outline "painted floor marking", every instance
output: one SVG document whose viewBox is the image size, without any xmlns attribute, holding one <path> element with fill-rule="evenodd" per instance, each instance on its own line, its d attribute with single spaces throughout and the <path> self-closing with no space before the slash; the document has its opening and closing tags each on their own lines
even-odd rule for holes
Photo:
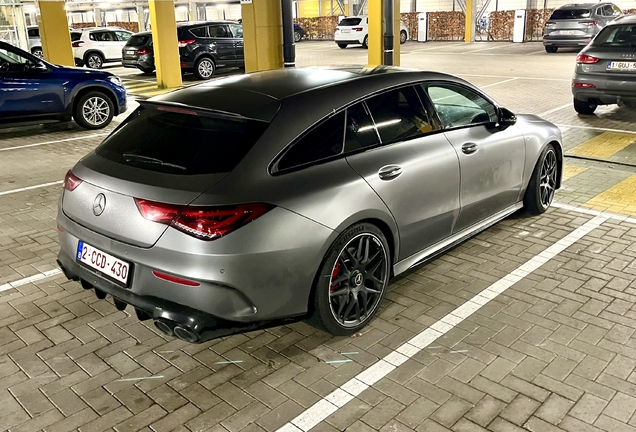
<svg viewBox="0 0 636 432">
<path fill-rule="evenodd" d="M 636 134 L 636 131 L 625 130 L 617 129 L 605 128 L 589 126 L 567 125 L 557 124 L 558 127 L 563 128 L 561 127 L 574 128 L 583 129 L 594 130 L 612 132 L 628 134 Z"/>
<path fill-rule="evenodd" d="M 361 393 L 384 377 L 442 336 L 447 333 L 464 320 L 531 273 L 608 220 L 608 216 L 596 216 L 520 266 L 460 306 L 377 362 L 326 396 L 279 429 L 276 432 L 307 432 L 352 400 Z"/>
<path fill-rule="evenodd" d="M 636 142 L 636 134 L 612 132 L 604 132 L 575 147 L 567 151 L 566 154 L 595 158 L 606 159 Z"/>
<path fill-rule="evenodd" d="M 538 114 L 539 117 L 543 117 L 550 114 L 561 110 L 571 106 L 571 104 L 569 103 L 564 105 Z"/>
<path fill-rule="evenodd" d="M 586 202 L 585 205 L 589 206 L 593 208 L 614 213 L 620 213 L 636 217 L 636 175 L 633 175 L 613 186 Z"/>
<path fill-rule="evenodd" d="M 59 140 L 49 141 L 38 143 L 24 145 L 4 148 L 0 148 L 0 152 L 4 151 L 15 150 L 25 148 L 40 146 L 53 144 L 66 142 L 84 139 L 88 139 L 98 137 L 106 136 L 109 133 L 99 133 L 95 134 L 87 135 L 76 137 L 63 139 Z"/>
<path fill-rule="evenodd" d="M 60 181 L 51 182 L 32 186 L 25 187 L 17 189 L 5 191 L 0 192 L 0 196 L 12 194 L 24 191 L 40 188 L 46 187 L 63 183 L 64 182 L 60 180 Z"/>
<path fill-rule="evenodd" d="M 24 285 L 50 277 L 55 276 L 62 273 L 61 269 L 57 268 L 44 272 L 12 282 L 10 282 L 0 285 L 0 292 L 1 292 Z"/>
<path fill-rule="evenodd" d="M 517 78 L 511 78 L 509 79 L 481 86 L 479 87 L 482 89 L 498 85 L 509 82 L 517 80 Z"/>
</svg>

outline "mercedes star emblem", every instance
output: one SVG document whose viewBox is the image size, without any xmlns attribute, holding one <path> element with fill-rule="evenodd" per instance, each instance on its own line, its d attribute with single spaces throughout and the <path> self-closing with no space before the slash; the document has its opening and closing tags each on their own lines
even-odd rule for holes
<svg viewBox="0 0 636 432">
<path fill-rule="evenodd" d="M 93 212 L 95 216 L 99 216 L 104 212 L 106 204 L 106 198 L 104 194 L 100 193 L 96 197 L 93 203 Z"/>
</svg>

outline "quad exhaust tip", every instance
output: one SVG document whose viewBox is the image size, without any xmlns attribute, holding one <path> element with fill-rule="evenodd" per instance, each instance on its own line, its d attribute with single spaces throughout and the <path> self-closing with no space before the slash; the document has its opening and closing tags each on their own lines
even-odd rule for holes
<svg viewBox="0 0 636 432">
<path fill-rule="evenodd" d="M 184 341 L 191 343 L 197 343 L 201 340 L 199 334 L 192 330 L 186 327 L 180 326 L 174 327 L 174 335 L 178 338 Z"/>
<path fill-rule="evenodd" d="M 173 323 L 172 325 L 166 321 L 162 320 L 156 320 L 155 319 L 154 324 L 157 329 L 163 333 L 168 336 L 174 336 L 173 329 L 175 325 Z"/>
</svg>

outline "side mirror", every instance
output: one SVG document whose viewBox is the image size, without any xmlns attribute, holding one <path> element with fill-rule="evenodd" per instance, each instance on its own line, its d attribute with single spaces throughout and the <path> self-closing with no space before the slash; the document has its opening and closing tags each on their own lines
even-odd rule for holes
<svg viewBox="0 0 636 432">
<path fill-rule="evenodd" d="M 516 123 L 517 119 L 516 115 L 509 110 L 505 108 L 500 108 L 498 121 L 499 125 L 505 127 L 514 125 Z"/>
<path fill-rule="evenodd" d="M 40 62 L 33 62 L 35 63 L 31 63 L 28 65 L 28 69 L 32 71 L 46 72 L 48 69 L 46 65 L 44 63 Z"/>
</svg>

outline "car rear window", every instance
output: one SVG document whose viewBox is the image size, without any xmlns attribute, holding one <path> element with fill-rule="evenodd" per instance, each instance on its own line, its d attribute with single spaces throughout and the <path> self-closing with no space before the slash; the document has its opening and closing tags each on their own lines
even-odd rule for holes
<svg viewBox="0 0 636 432">
<path fill-rule="evenodd" d="M 605 27 L 593 41 L 591 45 L 595 46 L 627 47 L 631 48 L 636 47 L 636 24 L 627 24 L 623 25 L 613 25 Z"/>
<path fill-rule="evenodd" d="M 352 26 L 359 25 L 361 21 L 361 18 L 343 18 L 338 25 L 341 26 Z"/>
<path fill-rule="evenodd" d="M 150 37 L 149 35 L 134 35 L 129 38 L 126 45 L 128 46 L 144 46 L 148 44 Z"/>
<path fill-rule="evenodd" d="M 71 32 L 70 34 L 72 43 L 73 42 L 75 41 L 79 41 L 81 38 L 81 33 L 77 32 Z"/>
<path fill-rule="evenodd" d="M 157 105 L 143 104 L 122 125 L 119 130 L 106 139 L 95 151 L 99 156 L 118 163 L 146 170 L 170 174 L 189 175 L 226 173 L 231 171 L 245 156 L 257 141 L 269 124 L 259 121 L 225 116 Z"/>
<path fill-rule="evenodd" d="M 587 9 L 558 9 L 553 12 L 549 20 L 564 20 L 573 19 L 571 20 L 589 18 L 591 15 L 591 11 Z"/>
</svg>

